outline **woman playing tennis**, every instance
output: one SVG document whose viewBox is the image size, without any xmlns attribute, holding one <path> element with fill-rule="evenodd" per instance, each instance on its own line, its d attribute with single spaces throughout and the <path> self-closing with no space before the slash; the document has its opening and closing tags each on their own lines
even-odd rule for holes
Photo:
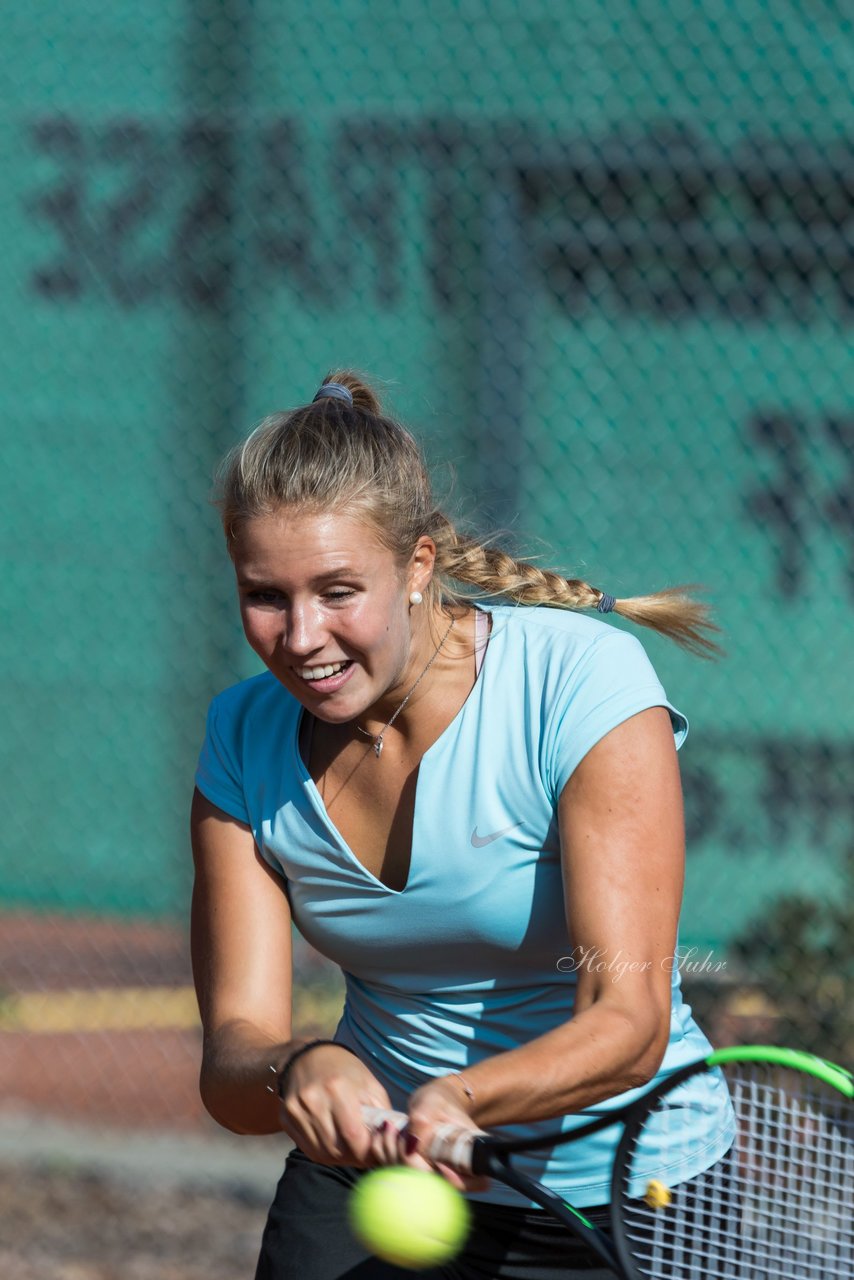
<svg viewBox="0 0 854 1280">
<path fill-rule="evenodd" d="M 629 1092 L 708 1053 L 710 1046 L 681 999 L 675 955 L 685 853 L 678 755 L 688 722 L 669 702 L 639 641 L 602 619 L 613 610 L 700 653 L 714 649 L 704 608 L 678 589 L 618 601 L 598 588 L 536 567 L 459 531 L 434 504 L 424 458 L 410 432 L 382 413 L 374 392 L 350 372 L 337 372 L 307 406 L 268 418 L 225 460 L 219 501 L 247 639 L 268 670 L 221 693 L 211 703 L 193 803 L 193 960 L 204 1029 L 201 1092 L 211 1116 L 230 1130 L 251 1135 L 285 1131 L 295 1142 L 270 1211 L 257 1271 L 258 1280 L 372 1280 L 406 1274 L 369 1256 L 346 1229 L 346 1198 L 361 1172 L 389 1162 L 432 1168 L 424 1154 L 440 1124 L 531 1136 Z M 462 1254 L 435 1276 L 513 1280 L 612 1275 L 559 1222 L 509 1187 L 440 1164 L 438 1171 L 469 1198 L 474 1226 Z M 344 972 L 347 999 L 332 1042 L 292 1038 L 291 925 Z M 527 1171 L 597 1220 L 605 1212 L 614 1144 L 606 1133 L 530 1155 Z M 364 1105 L 407 1112 L 408 1130 L 373 1134 L 360 1117 Z"/>
</svg>

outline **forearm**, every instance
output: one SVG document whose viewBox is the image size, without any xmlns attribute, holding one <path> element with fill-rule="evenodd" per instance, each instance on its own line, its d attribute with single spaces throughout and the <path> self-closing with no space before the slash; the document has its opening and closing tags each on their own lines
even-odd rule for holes
<svg viewBox="0 0 854 1280">
<path fill-rule="evenodd" d="M 467 1105 L 473 1120 L 483 1128 L 549 1119 L 576 1112 L 626 1090 L 646 1083 L 659 1067 L 667 1041 L 667 1028 L 663 1016 L 656 1018 L 647 1011 L 637 1016 L 625 1009 L 602 1002 L 590 1006 L 569 1021 L 525 1045 L 484 1060 L 463 1072 L 475 1098 Z"/>
<path fill-rule="evenodd" d="M 206 1109 L 219 1124 L 235 1133 L 259 1135 L 279 1132 L 282 1128 L 278 1097 L 267 1088 L 277 1083 L 271 1065 L 278 1072 L 293 1052 L 311 1038 L 297 1038 L 287 1042 L 278 1041 L 250 1023 L 234 1021 L 225 1024 L 214 1032 L 205 1036 L 200 1082 L 200 1093 Z"/>
</svg>

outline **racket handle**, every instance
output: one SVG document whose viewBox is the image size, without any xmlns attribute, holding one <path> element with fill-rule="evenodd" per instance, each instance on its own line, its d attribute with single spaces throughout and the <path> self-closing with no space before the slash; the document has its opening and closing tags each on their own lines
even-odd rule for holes
<svg viewBox="0 0 854 1280">
<path fill-rule="evenodd" d="M 449 1123 L 438 1127 L 428 1150 L 424 1153 L 426 1158 L 436 1163 L 440 1162 L 448 1164 L 463 1172 L 471 1172 L 473 1143 L 478 1133 Z M 362 1116 L 369 1128 L 376 1129 L 385 1121 L 399 1133 L 408 1126 L 409 1118 L 405 1113 L 373 1107 L 362 1106 Z"/>
<path fill-rule="evenodd" d="M 377 1129 L 384 1121 L 399 1132 L 408 1125 L 409 1119 L 407 1114 L 393 1110 L 370 1106 L 362 1106 L 361 1111 L 363 1120 L 372 1129 Z"/>
</svg>

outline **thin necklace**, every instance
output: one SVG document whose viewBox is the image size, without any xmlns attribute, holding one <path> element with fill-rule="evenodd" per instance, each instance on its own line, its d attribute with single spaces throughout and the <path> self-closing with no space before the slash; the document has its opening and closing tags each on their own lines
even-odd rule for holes
<svg viewBox="0 0 854 1280">
<path fill-rule="evenodd" d="M 428 663 L 391 718 L 386 724 L 377 737 L 365 730 L 356 722 L 356 728 L 363 734 L 372 739 L 375 754 L 378 759 L 382 753 L 384 735 L 404 708 L 420 682 L 424 677 L 438 656 L 456 620 L 452 620 L 446 632 Z"/>
</svg>

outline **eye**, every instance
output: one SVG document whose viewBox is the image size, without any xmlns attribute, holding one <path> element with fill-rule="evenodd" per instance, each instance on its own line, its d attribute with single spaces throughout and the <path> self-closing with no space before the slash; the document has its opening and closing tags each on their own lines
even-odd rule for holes
<svg viewBox="0 0 854 1280">
<path fill-rule="evenodd" d="M 341 590 L 337 591 L 326 593 L 326 598 L 334 601 L 346 599 L 356 594 L 353 590 Z"/>
<path fill-rule="evenodd" d="M 248 599 L 259 604 L 273 604 L 278 597 L 278 593 L 273 590 L 259 590 L 248 593 Z"/>
</svg>

